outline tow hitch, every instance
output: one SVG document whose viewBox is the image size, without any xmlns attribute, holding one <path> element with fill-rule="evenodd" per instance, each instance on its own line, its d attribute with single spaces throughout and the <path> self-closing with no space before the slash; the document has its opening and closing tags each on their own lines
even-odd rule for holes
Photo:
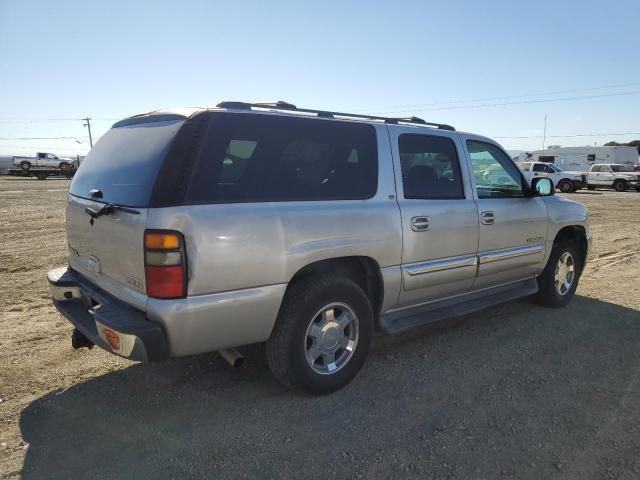
<svg viewBox="0 0 640 480">
<path fill-rule="evenodd" d="M 90 340 L 82 333 L 75 327 L 72 334 L 72 348 L 77 349 L 85 347 L 89 349 L 93 349 L 94 343 Z"/>
</svg>

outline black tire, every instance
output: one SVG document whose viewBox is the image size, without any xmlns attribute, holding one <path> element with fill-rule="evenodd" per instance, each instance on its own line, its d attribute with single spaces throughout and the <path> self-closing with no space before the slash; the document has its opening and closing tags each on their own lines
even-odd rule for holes
<svg viewBox="0 0 640 480">
<path fill-rule="evenodd" d="M 277 380 L 289 387 L 313 394 L 325 394 L 333 392 L 348 384 L 356 375 L 365 361 L 373 331 L 373 314 L 370 302 L 366 295 L 356 283 L 346 277 L 331 275 L 304 278 L 289 287 L 282 305 L 273 331 L 265 346 L 269 366 Z M 357 317 L 358 331 L 358 340 L 351 356 L 344 365 L 333 373 L 327 374 L 316 373 L 306 360 L 307 329 L 317 312 L 330 303 L 341 303 L 351 308 Z"/>
<path fill-rule="evenodd" d="M 536 302 L 541 305 L 553 308 L 560 308 L 566 306 L 571 300 L 575 294 L 582 270 L 583 261 L 577 245 L 573 242 L 569 241 L 564 241 L 554 246 L 547 264 L 543 272 L 537 279 L 539 291 L 535 298 Z M 560 294 L 556 288 L 555 281 L 556 268 L 561 257 L 567 251 L 573 258 L 575 269 L 575 274 L 571 286 L 564 294 Z"/>
<path fill-rule="evenodd" d="M 588 185 L 587 188 L 587 189 L 591 191 L 595 190 L 596 187 L 592 185 Z"/>
<path fill-rule="evenodd" d="M 25 171 L 29 170 L 31 167 L 31 163 L 27 161 L 22 161 L 20 164 L 20 168 Z"/>
<path fill-rule="evenodd" d="M 637 190 L 635 191 L 640 192 L 640 187 L 639 187 L 635 189 Z"/>
<path fill-rule="evenodd" d="M 621 192 L 622 192 L 626 191 L 627 187 L 627 185 L 625 181 L 623 180 L 616 180 L 613 185 L 613 187 L 616 191 Z"/>
<path fill-rule="evenodd" d="M 564 179 L 559 182 L 558 187 L 561 192 L 566 193 L 570 193 L 574 191 L 575 191 L 575 187 L 573 183 L 569 180 Z"/>
<path fill-rule="evenodd" d="M 40 172 L 42 173 L 38 173 L 37 178 L 40 180 L 46 180 L 46 179 L 48 175 L 46 173 Z"/>
</svg>

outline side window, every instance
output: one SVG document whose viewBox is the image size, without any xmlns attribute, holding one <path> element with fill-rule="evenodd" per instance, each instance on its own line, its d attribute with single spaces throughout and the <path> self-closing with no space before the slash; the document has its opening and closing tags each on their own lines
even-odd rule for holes
<svg viewBox="0 0 640 480">
<path fill-rule="evenodd" d="M 49 153 L 45 156 L 47 156 L 47 159 L 53 159 L 51 160 L 58 158 L 54 155 Z"/>
<path fill-rule="evenodd" d="M 550 166 L 546 165 L 544 167 L 544 172 L 547 173 L 551 174 L 555 173 L 553 169 Z"/>
<path fill-rule="evenodd" d="M 398 139 L 403 182 L 404 197 L 408 199 L 460 199 L 464 197 L 459 161 L 454 142 L 450 139 L 445 137 L 419 134 L 401 134 Z"/>
<path fill-rule="evenodd" d="M 591 172 L 599 172 L 601 171 L 601 167 L 599 166 L 593 166 L 591 170 Z"/>
<path fill-rule="evenodd" d="M 187 195 L 187 203 L 222 203 L 366 199 L 375 196 L 378 180 L 378 165 L 376 131 L 371 125 L 348 122 L 300 118 L 272 115 L 212 113 L 208 137 L 198 159 Z"/>
<path fill-rule="evenodd" d="M 534 164 L 533 169 L 534 172 L 542 172 L 546 171 L 545 168 L 545 166 L 541 164 Z"/>
<path fill-rule="evenodd" d="M 494 145 L 480 141 L 468 140 L 467 145 L 471 160 L 478 198 L 499 198 L 524 197 L 521 173 L 508 156 L 500 149 Z"/>
</svg>

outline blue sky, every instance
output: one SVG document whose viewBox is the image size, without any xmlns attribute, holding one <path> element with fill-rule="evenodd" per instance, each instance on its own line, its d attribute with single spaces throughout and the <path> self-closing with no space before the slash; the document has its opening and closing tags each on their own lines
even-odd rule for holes
<svg viewBox="0 0 640 480">
<path fill-rule="evenodd" d="M 0 153 L 27 154 L 39 149 L 65 154 L 84 153 L 89 146 L 81 120 L 48 120 L 94 117 L 94 137 L 104 133 L 116 119 L 162 107 L 212 105 L 222 100 L 286 100 L 300 106 L 394 115 L 413 115 L 494 137 L 541 136 L 546 112 L 549 135 L 637 132 L 633 135 L 549 138 L 546 144 L 581 145 L 640 138 L 640 93 L 640 83 L 638 1 L 380 1 L 133 1 L 38 1 L 0 0 Z M 537 149 L 543 141 L 538 138 L 498 138 L 508 149 Z M 544 100 L 580 96 L 601 97 L 555 102 L 476 107 L 488 104 Z M 47 137 L 70 136 L 70 140 L 19 140 L 15 137 Z"/>
</svg>

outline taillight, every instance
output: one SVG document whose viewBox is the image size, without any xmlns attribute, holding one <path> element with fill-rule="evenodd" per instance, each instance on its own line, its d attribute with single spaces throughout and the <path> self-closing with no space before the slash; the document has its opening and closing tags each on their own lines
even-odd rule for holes
<svg viewBox="0 0 640 480">
<path fill-rule="evenodd" d="M 167 299 L 172 298 L 185 298 L 187 293 L 187 275 L 184 239 L 180 233 L 169 231 L 146 231 L 144 238 L 145 264 L 146 290 L 150 297 Z"/>
</svg>

